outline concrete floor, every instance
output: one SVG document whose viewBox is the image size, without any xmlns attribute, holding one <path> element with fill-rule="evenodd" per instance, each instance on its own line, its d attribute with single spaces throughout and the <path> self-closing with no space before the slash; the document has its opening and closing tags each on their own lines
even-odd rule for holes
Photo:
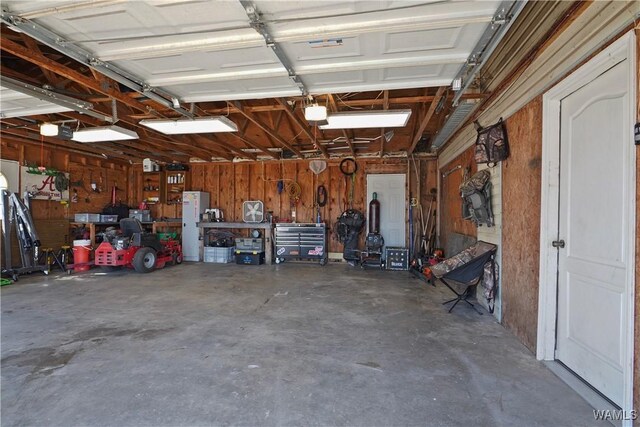
<svg viewBox="0 0 640 427">
<path fill-rule="evenodd" d="M 444 426 L 574 426 L 595 425 L 591 407 L 548 370 L 490 315 L 481 316 L 462 304 L 449 315 L 440 303 L 451 296 L 445 287 L 431 288 L 404 272 L 363 271 L 343 264 L 256 266 L 185 264 L 143 275 L 128 271 L 102 275 L 93 273 L 54 277 L 30 276 L 1 290 L 2 326 L 2 425 L 93 426 L 265 425 Z"/>
</svg>

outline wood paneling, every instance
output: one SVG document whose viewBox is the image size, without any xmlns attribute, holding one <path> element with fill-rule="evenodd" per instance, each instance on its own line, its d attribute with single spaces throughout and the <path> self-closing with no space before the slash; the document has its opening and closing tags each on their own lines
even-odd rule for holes
<svg viewBox="0 0 640 427">
<path fill-rule="evenodd" d="M 510 156 L 502 164 L 503 179 L 502 184 L 503 197 L 502 216 L 503 231 L 502 264 L 502 314 L 503 324 L 515 334 L 531 351 L 535 353 L 537 334 L 540 227 L 542 132 L 542 98 L 538 97 L 507 120 L 507 129 L 510 141 Z"/>
<path fill-rule="evenodd" d="M 98 213 L 111 201 L 111 188 L 115 185 L 117 189 L 117 199 L 124 203 L 128 202 L 129 187 L 128 174 L 129 165 L 120 164 L 94 157 L 87 157 L 80 154 L 72 153 L 57 149 L 46 148 L 42 149 L 36 146 L 2 141 L 2 158 L 19 161 L 21 165 L 28 164 L 42 164 L 69 173 L 71 183 L 76 185 L 70 185 L 70 198 L 76 189 L 78 194 L 78 201 L 70 203 L 66 206 L 56 201 L 32 200 L 32 215 L 34 220 L 43 219 L 49 220 L 66 219 L 72 219 L 75 213 L 89 212 Z M 95 182 L 101 192 L 92 191 L 90 182 Z"/>
<path fill-rule="evenodd" d="M 67 221 L 74 218 L 75 213 L 99 213 L 111 202 L 111 189 L 114 185 L 117 189 L 116 198 L 127 205 L 131 187 L 129 180 L 129 166 L 121 163 L 116 163 L 94 157 L 89 157 L 55 148 L 46 148 L 42 149 L 36 145 L 8 142 L 2 139 L 1 144 L 3 159 L 18 161 L 21 165 L 30 164 L 43 164 L 48 167 L 52 167 L 69 174 L 71 184 L 69 193 L 71 197 L 76 189 L 78 195 L 77 202 L 70 202 L 67 206 L 56 201 L 36 200 L 31 200 L 31 214 L 42 242 L 42 247 L 51 247 L 57 250 L 63 242 L 69 243 L 73 238 L 69 232 Z M 97 192 L 91 189 L 91 182 L 95 182 L 101 191 Z"/>
<path fill-rule="evenodd" d="M 338 216 L 349 206 L 348 191 L 353 181 L 346 179 L 339 169 L 339 160 L 327 161 L 327 169 L 317 176 L 309 169 L 309 161 L 289 160 L 284 161 L 249 162 L 243 163 L 195 163 L 191 165 L 191 190 L 210 192 L 211 207 L 222 208 L 227 221 L 242 221 L 242 202 L 246 200 L 263 200 L 266 211 L 272 211 L 274 216 L 282 220 L 290 220 L 292 201 L 286 189 L 279 194 L 278 189 L 278 181 L 283 180 L 287 182 L 295 181 L 300 187 L 300 198 L 296 205 L 297 222 L 315 222 L 317 211 L 315 207 L 315 195 L 317 187 L 322 184 L 327 188 L 328 204 L 320 210 L 322 219 L 329 227 L 329 251 L 334 252 L 341 252 L 342 248 L 332 232 Z M 407 173 L 407 159 L 371 159 L 358 159 L 358 171 L 355 178 L 353 208 L 366 212 L 366 173 Z M 419 174 L 420 186 L 413 170 L 408 180 L 409 193 L 416 195 L 419 187 L 423 204 L 427 209 L 431 189 L 436 187 L 436 163 L 434 159 L 417 159 L 416 163 Z M 141 194 L 132 188 L 130 197 L 136 205 Z M 137 182 L 135 178 L 140 172 L 136 170 L 131 173 L 130 183 Z"/>
<path fill-rule="evenodd" d="M 452 233 L 458 233 L 466 236 L 477 237 L 477 229 L 472 222 L 462 218 L 462 202 L 459 190 L 459 187 L 463 180 L 464 172 L 467 169 L 470 176 L 477 171 L 477 167 L 474 159 L 472 146 L 440 170 L 441 177 L 441 193 L 439 196 L 441 205 L 440 218 L 440 244 L 445 250 L 445 256 L 454 255 L 450 253 L 451 243 L 450 241 Z M 460 169 L 454 170 L 457 166 L 461 166 Z"/>
</svg>

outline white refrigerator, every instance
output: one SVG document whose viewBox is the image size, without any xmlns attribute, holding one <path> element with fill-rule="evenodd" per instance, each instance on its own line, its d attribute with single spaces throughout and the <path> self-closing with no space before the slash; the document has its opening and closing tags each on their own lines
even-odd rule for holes
<svg viewBox="0 0 640 427">
<path fill-rule="evenodd" d="M 201 221 L 202 215 L 209 206 L 209 193 L 193 191 L 183 192 L 183 205 L 182 220 L 183 224 L 182 231 L 182 243 L 183 257 L 185 261 L 202 261 L 200 251 L 200 230 L 196 223 Z"/>
</svg>

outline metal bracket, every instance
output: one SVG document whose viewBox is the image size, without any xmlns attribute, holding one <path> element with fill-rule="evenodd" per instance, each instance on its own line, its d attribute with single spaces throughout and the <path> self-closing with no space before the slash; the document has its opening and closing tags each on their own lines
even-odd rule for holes
<svg viewBox="0 0 640 427">
<path fill-rule="evenodd" d="M 179 106 L 175 106 L 173 100 L 175 96 L 141 82 L 141 79 L 121 69 L 114 65 L 96 58 L 91 52 L 67 42 L 57 34 L 34 22 L 13 14 L 3 9 L 0 15 L 0 21 L 8 26 L 12 30 L 23 33 L 36 40 L 89 67 L 156 102 L 185 116 L 191 118 L 195 117 L 189 111 Z"/>
<path fill-rule="evenodd" d="M 247 0 L 240 0 L 240 2 L 244 8 L 246 13 L 250 20 L 250 26 L 265 39 L 266 46 L 272 50 L 282 65 L 286 70 L 290 79 L 297 85 L 301 92 L 301 95 L 306 96 L 309 92 L 301 79 L 296 73 L 290 61 L 282 50 L 269 31 L 266 25 L 261 19 L 260 14 L 255 4 Z"/>
<path fill-rule="evenodd" d="M 48 89 L 42 88 L 4 76 L 0 76 L 0 84 L 1 86 L 47 102 L 61 106 L 98 119 L 103 121 L 112 122 L 112 118 L 104 114 L 94 111 L 92 103 L 80 100 L 57 93 Z"/>
<path fill-rule="evenodd" d="M 458 72 L 454 80 L 461 79 L 462 83 L 462 87 L 457 92 L 452 102 L 452 106 L 457 106 L 462 95 L 471 84 L 474 78 L 508 30 L 525 5 L 528 0 L 504 0 L 498 8 L 489 25 L 472 51 L 468 59 Z"/>
</svg>

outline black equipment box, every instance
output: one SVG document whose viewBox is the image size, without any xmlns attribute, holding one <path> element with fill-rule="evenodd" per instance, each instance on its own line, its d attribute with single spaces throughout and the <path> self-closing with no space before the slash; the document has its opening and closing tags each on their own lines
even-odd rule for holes
<svg viewBox="0 0 640 427">
<path fill-rule="evenodd" d="M 275 262 L 279 263 L 287 259 L 298 260 L 306 259 L 319 261 L 321 265 L 325 265 L 328 260 L 328 254 L 326 250 L 326 223 L 278 223 L 275 228 Z"/>
<path fill-rule="evenodd" d="M 397 270 L 404 271 L 409 269 L 409 252 L 408 248 L 398 247 L 385 247 L 385 266 L 386 270 Z"/>
<path fill-rule="evenodd" d="M 236 260 L 236 264 L 243 265 L 259 265 L 264 264 L 265 258 L 265 251 L 259 252 L 236 251 L 235 254 Z"/>
</svg>

